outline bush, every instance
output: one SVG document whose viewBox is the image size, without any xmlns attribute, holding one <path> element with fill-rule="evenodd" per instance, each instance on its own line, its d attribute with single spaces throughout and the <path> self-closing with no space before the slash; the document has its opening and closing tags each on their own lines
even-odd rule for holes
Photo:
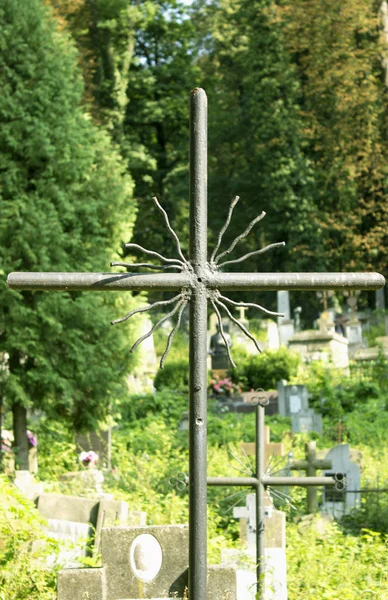
<svg viewBox="0 0 388 600">
<path fill-rule="evenodd" d="M 164 388 L 175 390 L 184 391 L 188 389 L 189 381 L 189 363 L 187 359 L 181 359 L 168 363 L 163 369 L 159 369 L 154 380 L 154 385 L 157 390 L 160 390 Z"/>
<path fill-rule="evenodd" d="M 266 351 L 258 355 L 250 356 L 237 367 L 231 371 L 232 380 L 241 384 L 245 389 L 255 389 L 260 388 L 267 389 L 276 389 L 278 380 L 284 379 L 288 380 L 291 376 L 295 375 L 300 361 L 299 356 L 292 353 L 283 347 L 275 351 Z"/>
<path fill-rule="evenodd" d="M 59 567 L 47 569 L 46 564 L 47 556 L 58 551 L 58 544 L 45 535 L 43 529 L 43 521 L 32 502 L 23 497 L 14 485 L 8 482 L 5 477 L 0 477 L 0 600 L 56 600 L 56 573 Z"/>
<path fill-rule="evenodd" d="M 130 423 L 137 422 L 148 417 L 162 417 L 166 424 L 177 424 L 181 418 L 184 412 L 188 410 L 188 399 L 187 394 L 182 394 L 174 390 L 169 390 L 165 388 L 155 394 L 137 395 L 131 395 L 127 403 L 121 403 L 119 415 L 115 415 L 115 419 L 125 423 Z"/>
</svg>

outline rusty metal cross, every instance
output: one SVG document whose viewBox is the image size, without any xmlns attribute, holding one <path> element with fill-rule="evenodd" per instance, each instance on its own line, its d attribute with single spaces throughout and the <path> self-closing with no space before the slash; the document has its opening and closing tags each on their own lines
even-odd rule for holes
<svg viewBox="0 0 388 600">
<path fill-rule="evenodd" d="M 13 273 L 8 276 L 8 285 L 13 289 L 77 291 L 143 291 L 177 291 L 176 305 L 169 315 L 179 312 L 187 302 L 190 307 L 190 375 L 189 416 L 190 453 L 189 466 L 190 477 L 189 492 L 189 585 L 190 597 L 194 600 L 206 600 L 207 558 L 206 548 L 207 542 L 206 506 L 207 500 L 207 378 L 206 358 L 207 354 L 207 303 L 210 302 L 218 317 L 220 307 L 231 314 L 225 304 L 228 300 L 221 293 L 227 290 L 235 291 L 361 289 L 378 289 L 384 285 L 384 278 L 376 273 L 225 273 L 219 270 L 232 262 L 240 262 L 252 254 L 230 261 L 218 262 L 223 257 L 230 253 L 236 245 L 265 214 L 264 212 L 252 222 L 241 236 L 237 238 L 228 249 L 217 256 L 218 249 L 238 198 L 234 200 L 229 210 L 227 221 L 220 233 L 216 246 L 209 261 L 207 245 L 207 99 L 204 90 L 197 88 L 192 91 L 190 102 L 190 242 L 189 261 L 183 257 L 177 236 L 170 227 L 166 213 L 160 208 L 177 245 L 179 259 L 166 259 L 157 253 L 148 250 L 149 255 L 162 259 L 169 269 L 174 265 L 179 272 L 150 274 L 122 273 Z M 258 255 L 271 247 L 253 252 Z M 175 326 L 167 343 L 171 342 Z"/>
</svg>

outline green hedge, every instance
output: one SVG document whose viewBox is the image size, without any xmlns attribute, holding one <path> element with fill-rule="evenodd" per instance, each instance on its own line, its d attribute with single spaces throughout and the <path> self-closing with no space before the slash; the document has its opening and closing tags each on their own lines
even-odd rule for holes
<svg viewBox="0 0 388 600">
<path fill-rule="evenodd" d="M 232 369 L 231 374 L 233 382 L 239 383 L 247 390 L 261 388 L 266 390 L 271 389 L 276 389 L 278 381 L 282 379 L 288 379 L 296 374 L 300 360 L 298 355 L 292 353 L 285 348 L 280 348 L 279 350 L 273 351 L 266 351 L 260 354 L 247 357 L 246 359 L 241 360 L 236 369 Z"/>
</svg>

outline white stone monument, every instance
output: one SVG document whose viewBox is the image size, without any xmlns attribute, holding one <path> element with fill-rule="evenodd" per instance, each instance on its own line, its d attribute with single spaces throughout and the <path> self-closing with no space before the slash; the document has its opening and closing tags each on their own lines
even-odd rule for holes
<svg viewBox="0 0 388 600">
<path fill-rule="evenodd" d="M 265 504 L 265 518 L 264 522 L 265 530 L 265 590 L 263 600 L 287 600 L 286 542 L 286 526 L 285 513 L 274 508 L 271 498 L 267 494 Z M 237 568 L 237 600 L 256 600 L 256 572 L 255 568 L 256 554 L 256 524 L 255 493 L 246 495 L 246 506 L 234 508 L 233 515 L 240 520 L 240 533 L 242 533 L 242 542 L 247 548 L 241 551 L 228 549 L 221 551 L 221 558 L 222 564 L 234 566 Z"/>
<path fill-rule="evenodd" d="M 284 317 L 278 317 L 278 321 L 279 341 L 280 345 L 287 345 L 290 338 L 292 338 L 294 334 L 294 323 L 291 317 L 289 295 L 289 291 L 283 290 L 277 292 L 277 312 L 284 314 Z"/>
</svg>

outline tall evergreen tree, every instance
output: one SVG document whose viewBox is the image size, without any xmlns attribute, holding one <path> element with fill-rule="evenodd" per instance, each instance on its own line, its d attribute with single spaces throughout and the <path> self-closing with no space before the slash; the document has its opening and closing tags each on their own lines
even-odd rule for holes
<svg viewBox="0 0 388 600">
<path fill-rule="evenodd" d="M 386 200 L 387 182 L 386 92 L 384 82 L 383 60 L 386 55 L 386 41 L 382 36 L 380 2 L 349 0 L 339 3 L 322 0 L 296 0 L 282 3 L 282 22 L 288 47 L 293 55 L 301 85 L 301 107 L 307 143 L 306 152 L 314 168 L 316 187 L 310 207 L 310 226 L 305 237 L 300 239 L 300 250 L 310 264 L 314 258 L 308 247 L 312 233 L 321 237 L 324 247 L 321 257 L 322 265 L 333 270 L 366 269 L 378 269 L 385 273 L 388 265 L 387 236 L 388 208 Z"/>
<path fill-rule="evenodd" d="M 88 114 L 80 106 L 83 88 L 76 64 L 77 56 L 69 37 L 61 33 L 40 0 L 26 0 L 22 3 L 4 0 L 0 8 L 0 81 L 2 92 L 0 99 L 0 268 L 3 275 L 11 271 L 99 271 L 107 267 L 122 239 L 128 240 L 137 209 L 132 198 L 132 182 L 108 135 L 94 126 Z M 108 294 L 74 293 L 18 292 L 7 289 L 3 276 L 0 281 L 0 352 L 6 371 L 4 394 L 6 404 L 13 410 L 15 439 L 21 466 L 27 468 L 26 412 L 29 407 L 38 408 L 59 419 L 65 419 L 76 428 L 90 427 L 106 415 L 109 404 L 126 389 L 125 377 L 130 363 L 124 329 L 109 328 L 111 318 L 133 305 L 133 300 Z"/>
<path fill-rule="evenodd" d="M 242 231 L 248 222 L 263 210 L 267 211 L 267 217 L 242 244 L 241 254 L 273 242 L 287 241 L 288 248 L 252 258 L 246 268 L 253 270 L 271 270 L 286 266 L 288 253 L 292 248 L 295 212 L 307 205 L 307 196 L 311 175 L 303 154 L 303 142 L 298 103 L 299 89 L 296 74 L 286 47 L 278 20 L 276 4 L 271 0 L 221 0 L 216 3 L 206 3 L 199 7 L 198 18 L 202 24 L 205 43 L 200 64 L 206 74 L 211 107 L 209 118 L 210 155 L 209 174 L 210 210 L 214 230 L 216 222 L 220 226 L 232 196 L 239 195 L 241 199 L 229 229 L 229 239 Z"/>
<path fill-rule="evenodd" d="M 128 102 L 123 128 L 126 139 L 131 142 L 132 152 L 128 154 L 128 166 L 136 182 L 136 195 L 141 213 L 147 215 L 147 219 L 138 219 L 135 226 L 134 238 L 142 244 L 158 248 L 169 255 L 171 245 L 169 237 L 152 202 L 152 196 L 157 195 L 167 210 L 174 226 L 179 233 L 185 252 L 188 244 L 188 172 L 189 146 L 188 142 L 189 104 L 189 91 L 200 84 L 201 73 L 196 63 L 196 34 L 194 22 L 190 19 L 191 11 L 181 0 L 159 0 L 151 4 L 145 3 L 143 10 L 143 18 L 139 20 L 135 35 L 134 57 L 130 67 L 127 92 Z"/>
</svg>

